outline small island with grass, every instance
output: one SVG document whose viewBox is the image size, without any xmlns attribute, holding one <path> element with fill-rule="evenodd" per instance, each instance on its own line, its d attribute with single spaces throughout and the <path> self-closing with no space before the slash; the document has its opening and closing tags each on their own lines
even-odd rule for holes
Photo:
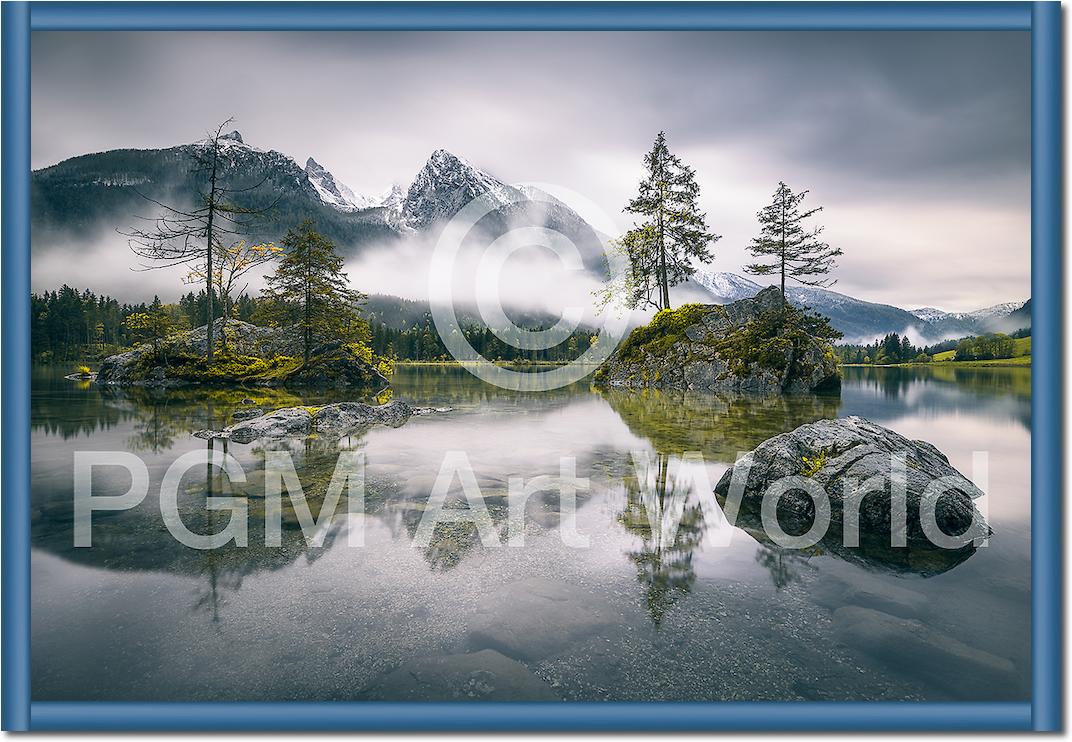
<svg viewBox="0 0 1072 742">
<path fill-rule="evenodd" d="M 633 388 L 661 388 L 704 391 L 752 392 L 769 394 L 835 391 L 840 388 L 840 374 L 830 341 L 838 335 L 822 317 L 804 312 L 784 302 L 777 287 L 767 288 L 751 299 L 745 299 L 724 306 L 692 304 L 673 310 L 661 310 L 648 325 L 635 329 L 595 374 L 598 385 Z"/>
<path fill-rule="evenodd" d="M 833 285 L 831 274 L 842 251 L 820 239 L 824 227 L 809 222 L 823 207 L 804 207 L 807 190 L 793 191 L 785 182 L 778 182 L 769 205 L 758 211 L 759 233 L 748 246 L 756 262 L 744 267 L 752 275 L 780 277 L 780 285 L 763 289 L 753 296 L 726 304 L 689 304 L 672 309 L 670 288 L 695 276 L 695 263 L 712 260 L 711 246 L 721 238 L 710 232 L 698 201 L 699 190 L 693 169 L 669 151 L 664 133 L 659 134 L 645 159 L 646 177 L 625 210 L 640 217 L 632 229 L 614 243 L 621 269 L 609 279 L 601 294 L 603 306 L 616 305 L 630 310 L 652 308 L 658 311 L 649 323 L 634 330 L 594 375 L 596 383 L 603 387 L 650 388 L 769 394 L 826 392 L 840 389 L 840 374 L 831 341 L 842 336 L 825 317 L 793 306 L 786 295 L 787 280 L 812 287 Z"/>
<path fill-rule="evenodd" d="M 130 350 L 105 357 L 95 378 L 99 383 L 126 386 L 176 387 L 190 385 L 329 386 L 378 391 L 388 386 L 393 361 L 375 355 L 369 345 L 370 329 L 360 310 L 365 297 L 347 286 L 342 260 L 332 242 L 316 232 L 310 220 L 287 233 L 278 249 L 273 245 L 250 245 L 242 241 L 211 251 L 217 261 L 215 270 L 202 272 L 211 278 L 208 295 L 219 294 L 225 314 L 198 328 L 185 330 L 181 318 L 156 299 L 146 310 L 129 315 L 124 326 L 142 341 Z M 253 267 L 271 261 L 274 265 L 257 310 L 261 326 L 229 317 L 229 295 L 237 277 Z"/>
</svg>

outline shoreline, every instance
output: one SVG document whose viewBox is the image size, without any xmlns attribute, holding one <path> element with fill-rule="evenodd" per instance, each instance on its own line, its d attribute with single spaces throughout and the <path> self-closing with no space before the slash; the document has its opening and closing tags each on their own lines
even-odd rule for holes
<svg viewBox="0 0 1072 742">
<path fill-rule="evenodd" d="M 918 363 L 914 362 L 894 364 L 839 364 L 845 368 L 904 368 L 908 367 L 921 368 L 992 367 L 1021 368 L 1031 368 L 1031 356 L 1021 356 L 1007 359 L 998 359 L 963 361 L 934 361 L 926 363 Z"/>
</svg>

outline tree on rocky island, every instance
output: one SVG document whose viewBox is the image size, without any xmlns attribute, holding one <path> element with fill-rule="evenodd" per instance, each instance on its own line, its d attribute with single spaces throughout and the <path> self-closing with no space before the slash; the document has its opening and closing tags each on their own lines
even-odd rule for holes
<svg viewBox="0 0 1072 742">
<path fill-rule="evenodd" d="M 252 270 L 273 260 L 283 249 L 272 243 L 254 243 L 243 239 L 232 242 L 228 245 L 218 244 L 215 250 L 211 283 L 219 300 L 224 321 L 221 330 L 221 344 L 225 353 L 227 349 L 227 324 L 231 318 L 235 292 L 241 293 L 247 288 L 244 284 L 239 288 L 243 278 Z M 185 280 L 189 283 L 209 282 L 208 264 L 195 266 L 188 274 Z"/>
<path fill-rule="evenodd" d="M 619 278 L 621 285 L 608 288 L 604 303 L 614 294 L 629 308 L 649 306 L 661 309 L 670 309 L 669 288 L 689 278 L 695 272 L 694 261 L 704 263 L 712 261 L 711 243 L 721 238 L 708 231 L 706 216 L 698 207 L 699 187 L 695 178 L 695 171 L 670 152 L 664 132 L 659 132 L 652 148 L 644 157 L 645 176 L 639 185 L 638 195 L 629 202 L 624 211 L 643 218 L 616 243 L 627 259 L 625 275 Z"/>
<path fill-rule="evenodd" d="M 826 277 L 836 265 L 835 258 L 843 254 L 841 249 L 830 246 L 819 239 L 824 228 L 820 226 L 806 228 L 803 222 L 822 210 L 822 206 L 802 211 L 801 205 L 809 191 L 794 192 L 783 182 L 779 182 L 771 203 L 756 214 L 762 228 L 759 236 L 753 239 L 749 247 L 751 254 L 762 261 L 745 266 L 744 270 L 753 275 L 780 275 L 783 304 L 786 303 L 786 279 L 790 278 L 804 285 L 819 287 L 830 286 L 837 280 Z"/>
<path fill-rule="evenodd" d="M 224 243 L 239 235 L 249 233 L 257 218 L 272 208 L 254 209 L 238 206 L 233 200 L 236 194 L 256 190 L 267 180 L 267 176 L 258 183 L 234 187 L 225 186 L 226 158 L 222 156 L 223 148 L 232 135 L 225 135 L 222 130 L 233 121 L 229 118 L 214 129 L 205 141 L 191 150 L 192 172 L 205 178 L 190 208 L 167 204 L 140 193 L 143 198 L 161 210 L 157 217 L 137 217 L 151 225 L 122 231 L 135 255 L 147 261 L 142 267 L 148 269 L 195 265 L 200 267 L 207 290 L 206 323 L 207 327 L 206 359 L 210 365 L 214 357 L 214 298 L 213 277 L 216 272 L 214 264 L 217 252 Z"/>
<path fill-rule="evenodd" d="M 283 249 L 274 273 L 266 277 L 267 285 L 262 294 L 261 317 L 276 326 L 294 326 L 302 333 L 304 361 L 308 364 L 314 344 L 330 341 L 340 341 L 348 343 L 367 343 L 370 337 L 369 326 L 360 313 L 366 296 L 349 288 L 346 276 L 343 272 L 343 260 L 336 252 L 332 242 L 315 231 L 313 221 L 307 220 L 297 228 L 289 231 L 281 242 Z"/>
<path fill-rule="evenodd" d="M 168 307 L 162 304 L 158 296 L 154 296 L 154 300 L 145 311 L 136 312 L 126 317 L 123 322 L 124 328 L 134 337 L 141 341 L 151 343 L 154 353 L 160 352 L 161 348 L 160 342 L 173 333 L 186 329 L 185 318 L 180 314 L 170 311 Z"/>
</svg>

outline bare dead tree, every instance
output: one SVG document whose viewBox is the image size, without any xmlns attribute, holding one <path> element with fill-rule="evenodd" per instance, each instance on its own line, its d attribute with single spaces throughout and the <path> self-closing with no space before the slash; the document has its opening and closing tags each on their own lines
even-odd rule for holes
<svg viewBox="0 0 1072 742">
<path fill-rule="evenodd" d="M 149 225 L 119 232 L 128 238 L 128 243 L 134 254 L 145 261 L 139 269 L 147 270 L 193 264 L 205 278 L 207 299 L 206 320 L 207 326 L 206 359 L 209 364 L 213 363 L 215 342 L 213 329 L 214 309 L 214 254 L 237 236 L 249 234 L 257 219 L 272 209 L 275 203 L 263 208 L 250 208 L 237 205 L 233 199 L 238 194 L 259 189 L 268 179 L 267 173 L 259 182 L 243 187 L 225 187 L 225 163 L 221 155 L 224 128 L 234 121 L 230 118 L 211 131 L 204 142 L 191 148 L 192 173 L 203 178 L 203 184 L 198 190 L 192 207 L 186 209 L 159 201 L 139 191 L 140 196 L 161 209 L 157 217 L 136 217 Z"/>
</svg>

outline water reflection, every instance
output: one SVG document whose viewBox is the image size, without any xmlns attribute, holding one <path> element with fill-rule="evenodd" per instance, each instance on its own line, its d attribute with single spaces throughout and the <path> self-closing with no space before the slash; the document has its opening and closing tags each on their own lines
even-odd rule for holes
<svg viewBox="0 0 1072 742">
<path fill-rule="evenodd" d="M 1031 369 L 1027 367 L 978 367 L 960 368 L 938 365 L 929 367 L 878 368 L 868 367 L 849 367 L 843 369 L 844 381 L 842 415 L 858 414 L 878 422 L 894 420 L 910 415 L 949 413 L 972 415 L 984 414 L 993 418 L 1016 420 L 1028 432 L 1031 426 Z"/>
<path fill-rule="evenodd" d="M 811 566 L 805 554 L 767 545 L 761 544 L 756 552 L 755 560 L 768 571 L 775 589 L 779 591 L 796 581 L 800 580 L 804 569 Z"/>
<path fill-rule="evenodd" d="M 636 462 L 636 474 L 625 478 L 626 505 L 618 520 L 627 531 L 641 539 L 641 547 L 627 554 L 637 569 L 637 580 L 645 588 L 645 607 L 655 625 L 660 625 L 666 612 L 678 601 L 687 597 L 696 579 L 692 556 L 702 542 L 705 531 L 704 511 L 695 500 L 690 478 L 679 476 L 680 461 L 671 462 L 671 457 L 664 453 L 655 453 L 654 462 L 643 460 Z"/>
<path fill-rule="evenodd" d="M 1023 389 L 1000 368 L 993 382 L 1009 389 L 992 395 L 968 379 L 848 371 L 841 397 L 758 398 L 659 392 L 597 392 L 582 384 L 545 395 L 488 388 L 455 368 L 402 369 L 394 394 L 414 404 L 455 407 L 456 412 L 339 439 L 313 438 L 228 446 L 247 474 L 241 485 L 200 467 L 185 476 L 178 501 L 183 520 L 194 533 L 217 532 L 231 513 L 205 509 L 208 495 L 245 495 L 249 505 L 249 547 L 200 551 L 181 547 L 163 526 L 157 491 L 165 470 L 179 455 L 208 446 L 190 432 L 228 423 L 237 408 L 326 404 L 339 392 L 296 396 L 258 388 L 231 392 L 122 390 L 35 377 L 33 392 L 33 688 L 36 699 L 229 700 L 352 699 L 375 679 L 413 659 L 467 652 L 474 627 L 500 626 L 498 650 L 549 682 L 569 700 L 840 699 L 1019 698 L 1030 689 L 1027 457 Z M 701 451 L 712 484 L 741 451 L 809 420 L 861 413 L 913 437 L 929 438 L 962 467 L 974 449 L 994 444 L 990 513 L 996 534 L 990 546 L 956 569 L 911 558 L 891 569 L 888 557 L 869 561 L 825 543 L 805 552 L 786 551 L 765 540 L 747 508 L 728 547 L 705 547 L 703 537 L 723 527 L 716 511 L 702 508 L 688 451 Z M 411 547 L 445 451 L 466 450 L 500 542 L 508 535 L 508 478 L 556 474 L 559 456 L 575 456 L 577 476 L 591 479 L 591 492 L 578 493 L 578 530 L 592 539 L 588 550 L 566 547 L 557 532 L 563 508 L 553 490 L 537 492 L 528 500 L 525 549 L 485 548 L 469 523 L 437 528 L 427 548 Z M 340 451 L 359 450 L 366 455 L 366 548 L 347 548 L 347 516 L 323 524 L 323 545 L 309 546 L 292 507 L 282 511 L 282 547 L 263 547 L 265 456 L 281 448 L 289 451 L 317 519 Z M 137 449 L 150 471 L 150 496 L 134 510 L 94 514 L 94 548 L 72 549 L 71 504 L 73 450 Z M 966 660 L 894 678 L 880 632 L 891 623 L 884 613 L 925 624 L 939 647 L 947 636 L 1017 663 L 1000 684 L 965 686 Z M 93 476 L 101 494 L 121 494 L 130 483 L 121 470 L 102 469 Z M 916 623 L 906 623 L 895 653 L 912 644 Z M 447 506 L 466 504 L 454 480 Z M 532 613 L 531 627 L 515 618 L 518 611 Z"/>
<path fill-rule="evenodd" d="M 770 437 L 820 419 L 837 417 L 840 405 L 839 396 L 798 395 L 792 396 L 759 396 L 667 391 L 654 389 L 632 391 L 611 389 L 600 392 L 604 398 L 634 434 L 648 440 L 656 451 L 669 454 L 697 451 L 711 461 L 733 463 L 738 453 L 749 451 Z"/>
<path fill-rule="evenodd" d="M 816 545 L 803 549 L 788 549 L 776 544 L 768 535 L 762 521 L 761 504 L 756 498 L 747 498 L 741 504 L 735 525 L 758 542 L 762 550 L 756 556 L 757 561 L 768 568 L 776 587 L 781 588 L 795 580 L 793 565 L 801 566 L 814 557 L 830 556 L 873 572 L 904 576 L 933 577 L 951 570 L 976 553 L 976 547 L 971 543 L 959 549 L 940 548 L 928 542 L 910 538 L 905 547 L 892 547 L 890 532 L 859 535 L 859 546 L 846 546 L 842 524 L 836 519 L 832 521 L 824 536 Z M 778 508 L 779 523 L 788 534 L 797 535 L 807 532 L 812 522 L 803 522 Z M 726 506 L 726 495 L 716 490 L 716 497 L 720 505 Z M 867 497 L 881 496 L 879 492 Z"/>
</svg>

